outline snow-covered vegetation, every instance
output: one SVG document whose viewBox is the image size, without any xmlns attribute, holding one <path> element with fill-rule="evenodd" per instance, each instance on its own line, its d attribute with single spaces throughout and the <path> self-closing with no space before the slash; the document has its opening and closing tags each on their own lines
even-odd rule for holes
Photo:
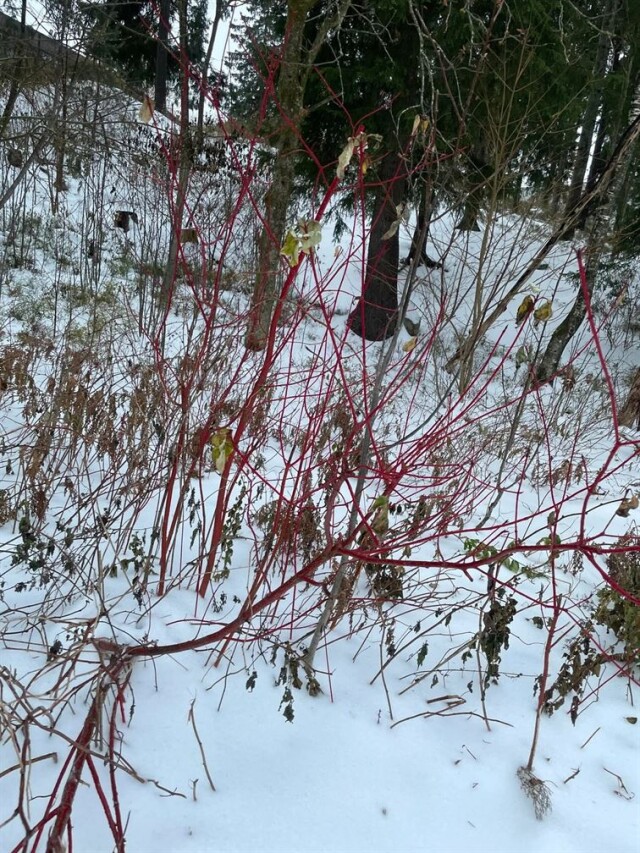
<svg viewBox="0 0 640 853">
<path fill-rule="evenodd" d="M 639 285 L 631 265 L 613 257 L 590 289 L 582 239 L 558 240 L 534 263 L 555 227 L 539 198 L 509 206 L 497 197 L 484 209 L 480 231 L 460 231 L 446 203 L 432 214 L 428 248 L 441 267 L 405 266 L 399 278 L 404 319 L 385 341 L 369 342 L 350 331 L 348 318 L 365 282 L 371 216 L 366 204 L 367 136 L 345 140 L 347 154 L 320 190 L 299 198 L 281 252 L 277 291 L 264 348 L 246 347 L 269 181 L 268 146 L 238 129 L 218 111 L 184 172 L 183 137 L 175 123 L 111 86 L 80 78 L 61 87 L 44 82 L 18 94 L 0 164 L 0 841 L 4 851 L 254 851 L 590 851 L 638 849 L 640 771 L 637 718 L 640 629 L 639 432 L 618 418 L 640 359 Z M 587 313 L 552 382 L 536 382 L 534 365 L 582 287 Z M 398 217 L 402 258 L 409 253 L 415 217 Z M 521 289 L 485 330 L 481 324 L 525 273 Z M 470 354 L 462 349 L 480 328 Z"/>
</svg>

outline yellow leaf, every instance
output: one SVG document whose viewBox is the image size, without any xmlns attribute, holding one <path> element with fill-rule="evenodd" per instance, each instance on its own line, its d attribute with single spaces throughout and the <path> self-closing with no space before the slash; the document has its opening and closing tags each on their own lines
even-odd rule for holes
<svg viewBox="0 0 640 853">
<path fill-rule="evenodd" d="M 405 353 L 410 353 L 416 347 L 417 341 L 417 337 L 412 337 L 403 344 L 402 348 Z"/>
<path fill-rule="evenodd" d="M 551 301 L 544 301 L 540 306 L 535 309 L 534 314 L 534 318 L 536 325 L 540 322 L 544 322 L 548 321 L 551 317 L 553 312 L 552 305 Z"/>
<path fill-rule="evenodd" d="M 145 123 L 149 123 L 153 116 L 154 112 L 154 101 L 146 94 L 140 108 L 139 115 L 139 120 Z"/>
<path fill-rule="evenodd" d="M 382 536 L 388 531 L 389 523 L 389 501 L 387 496 L 380 496 L 372 503 L 372 509 L 377 509 L 371 522 L 371 528 L 378 536 Z"/>
<path fill-rule="evenodd" d="M 292 231 L 288 231 L 285 237 L 280 253 L 282 255 L 286 258 L 290 266 L 293 267 L 297 265 L 301 249 L 299 238 Z"/>
<path fill-rule="evenodd" d="M 530 314 L 534 307 L 534 301 L 532 295 L 528 295 L 527 294 L 518 308 L 516 314 L 516 325 L 519 326 Z"/>
<path fill-rule="evenodd" d="M 216 470 L 219 474 L 222 474 L 229 458 L 233 451 L 233 444 L 231 436 L 231 430 L 228 428 L 220 428 L 211 436 L 210 443 L 213 463 Z"/>
</svg>

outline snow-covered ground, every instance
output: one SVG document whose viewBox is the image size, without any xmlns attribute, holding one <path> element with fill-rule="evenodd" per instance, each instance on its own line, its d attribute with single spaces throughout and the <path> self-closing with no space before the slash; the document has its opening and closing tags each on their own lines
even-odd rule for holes
<svg viewBox="0 0 640 853">
<path fill-rule="evenodd" d="M 366 571 L 353 571 L 353 599 L 322 638 L 314 662 L 318 696 L 300 664 L 342 555 L 338 549 L 304 578 L 296 573 L 346 531 L 357 480 L 356 455 L 383 345 L 363 343 L 346 331 L 346 316 L 360 287 L 366 229 L 359 220 L 335 245 L 326 221 L 318 254 L 297 273 L 269 370 L 242 346 L 256 223 L 249 202 L 233 207 L 251 151 L 240 147 L 235 167 L 213 181 L 207 173 L 195 176 L 185 224 L 199 227 L 199 245 L 182 247 L 191 270 L 179 284 L 160 337 L 152 287 L 159 287 L 170 234 L 161 156 L 141 152 L 137 108 L 113 98 L 100 120 L 112 147 L 108 158 L 78 130 L 78 164 L 66 191 L 55 193 L 51 165 L 35 168 L 0 214 L 2 418 L 0 497 L 1 644 L 0 847 L 8 851 L 43 849 L 74 772 L 65 762 L 79 742 L 102 679 L 116 669 L 115 645 L 149 648 L 118 671 L 121 694 L 105 687 L 72 810 L 69 850 L 94 853 L 115 849 L 113 826 L 122 825 L 129 851 L 245 851 L 377 853 L 384 851 L 552 851 L 558 853 L 640 850 L 637 671 L 622 664 L 614 635 L 592 620 L 611 547 L 635 525 L 635 513 L 616 515 L 621 500 L 640 489 L 637 432 L 613 432 L 609 380 L 620 397 L 640 354 L 624 308 L 608 322 L 616 294 L 602 292 L 593 313 L 604 364 L 587 323 L 564 355 L 576 376 L 522 397 L 527 363 L 565 314 L 577 291 L 575 244 L 556 247 L 522 293 L 554 304 L 548 323 L 514 323 L 519 297 L 478 346 L 472 384 L 463 392 L 444 366 L 465 332 L 479 289 L 491 306 L 510 287 L 544 239 L 544 224 L 503 213 L 477 234 L 459 234 L 450 213 L 434 222 L 428 252 L 444 259 L 446 269 L 419 273 L 408 315 L 421 326 L 415 346 L 403 330 L 394 345 L 379 392 L 382 405 L 372 428 L 375 463 L 365 481 L 359 524 L 383 491 L 392 503 L 385 555 L 402 567 L 402 598 L 376 594 Z M 609 659 L 575 682 L 554 714 L 541 713 L 528 796 L 516 774 L 530 759 L 545 660 L 550 690 L 565 663 L 586 667 L 599 652 Z M 191 470 L 166 491 L 187 411 L 190 437 L 208 424 L 207 440 Z M 228 486 L 228 532 L 219 545 L 213 583 L 202 598 L 196 594 L 215 533 L 215 502 Z M 241 614 L 248 601 L 257 607 L 226 643 L 219 638 L 196 648 L 152 652 L 214 634 Z M 227 426 L 239 443 L 230 482 L 216 470 L 216 442 Z M 263 413 L 240 431 L 244 400 L 263 405 L 255 389 L 264 389 Z M 116 210 L 136 210 L 138 221 L 126 234 L 111 227 Z M 46 94 L 18 107 L 25 128 L 35 110 L 47 110 Z M 197 265 L 218 260 L 208 292 L 198 283 Z M 282 533 L 300 519 L 309 500 L 313 532 Z M 352 568 L 362 564 L 367 539 L 347 543 Z M 268 509 L 275 498 L 296 508 L 295 520 Z M 162 596 L 156 592 L 163 558 L 168 576 Z M 3 165 L 3 191 L 14 174 Z"/>
</svg>

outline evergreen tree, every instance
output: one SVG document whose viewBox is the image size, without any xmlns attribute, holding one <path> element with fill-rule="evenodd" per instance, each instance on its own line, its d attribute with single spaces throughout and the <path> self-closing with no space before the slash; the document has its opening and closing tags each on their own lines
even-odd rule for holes
<svg viewBox="0 0 640 853">
<path fill-rule="evenodd" d="M 556 185 L 562 190 L 568 168 L 573 162 L 577 128 L 581 123 L 594 63 L 584 48 L 585 37 L 597 41 L 598 21 L 593 18 L 592 0 L 579 0 L 569 6 L 561 0 L 525 0 L 510 4 L 488 0 L 449 0 L 368 0 L 349 7 L 337 38 L 327 40 L 316 59 L 318 73 L 308 78 L 297 129 L 315 158 L 297 158 L 297 174 L 310 182 L 317 180 L 317 165 L 334 164 L 346 140 L 360 123 L 382 140 L 368 175 L 372 222 L 364 292 L 349 321 L 353 331 L 375 341 L 392 335 L 397 319 L 397 231 L 387 238 L 398 204 L 423 184 L 435 187 L 436 197 L 462 209 L 459 227 L 477 229 L 488 187 L 504 200 Z M 257 114 L 261 96 L 260 80 L 268 77 L 269 60 L 284 34 L 283 12 L 287 4 L 253 2 L 249 71 L 235 91 L 236 108 L 249 123 Z M 434 128 L 429 157 L 421 163 L 420 151 L 409 145 L 412 121 L 426 113 Z M 303 34 L 308 43 L 313 39 L 313 29 L 330 3 L 315 3 Z"/>
<path fill-rule="evenodd" d="M 634 0 L 607 0 L 597 11 L 600 26 L 594 52 L 594 73 L 584 104 L 580 136 L 575 151 L 572 177 L 565 216 L 571 214 L 583 194 L 596 188 L 600 179 L 612 171 L 610 158 L 618 152 L 625 139 L 638 137 L 634 131 L 638 118 L 637 96 L 640 83 L 640 13 Z M 584 280 L 568 313 L 554 331 L 536 366 L 536 380 L 541 383 L 552 381 L 557 373 L 565 349 L 585 320 L 587 308 L 585 292 L 591 297 L 607 265 L 606 243 L 614 247 L 614 254 L 630 246 L 637 252 L 636 239 L 639 228 L 638 141 L 626 145 L 625 156 L 616 163 L 617 174 L 609 174 L 609 191 L 598 196 L 597 203 L 586 208 L 575 227 L 584 229 L 586 239 Z M 575 229 L 571 227 L 564 236 L 571 236 Z"/>
<path fill-rule="evenodd" d="M 180 65 L 180 59 L 177 35 L 172 35 L 172 22 L 177 15 L 178 5 L 177 0 L 162 0 L 159 4 L 150 0 L 106 0 L 106 2 L 91 2 L 83 4 L 82 9 L 89 17 L 91 29 L 89 40 L 89 52 L 118 68 L 130 83 L 141 86 L 149 86 L 156 82 L 156 107 L 163 110 L 166 97 L 166 81 L 176 79 Z M 207 0 L 189 0 L 187 8 L 188 52 L 190 64 L 197 68 L 204 58 L 204 44 L 207 21 Z"/>
</svg>

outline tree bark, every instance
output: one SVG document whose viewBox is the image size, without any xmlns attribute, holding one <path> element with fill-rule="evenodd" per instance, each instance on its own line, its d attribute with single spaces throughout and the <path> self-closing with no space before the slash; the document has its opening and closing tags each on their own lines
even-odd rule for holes
<svg viewBox="0 0 640 853">
<path fill-rule="evenodd" d="M 485 144 L 481 143 L 473 145 L 469 155 L 467 167 L 468 173 L 466 180 L 467 188 L 461 219 L 456 226 L 457 231 L 478 232 L 480 228 L 478 220 L 482 204 L 483 191 L 491 171 Z"/>
<path fill-rule="evenodd" d="M 278 298 L 278 286 L 281 263 L 280 251 L 285 233 L 287 212 L 294 184 L 295 160 L 299 146 L 299 131 L 304 109 L 304 97 L 307 79 L 320 49 L 330 30 L 340 27 L 352 0 L 338 0 L 335 14 L 322 22 L 310 47 L 304 46 L 304 32 L 307 16 L 316 4 L 316 0 L 289 0 L 287 9 L 286 36 L 280 63 L 278 81 L 276 89 L 277 105 L 281 117 L 280 126 L 274 140 L 276 154 L 272 170 L 271 185 L 265 197 L 264 225 L 259 243 L 259 257 L 254 284 L 245 346 L 251 350 L 262 350 L 266 346 L 275 304 Z"/>
<path fill-rule="evenodd" d="M 376 188 L 373 220 L 369 240 L 365 280 L 362 294 L 348 319 L 348 324 L 351 331 L 368 340 L 380 341 L 391 337 L 395 330 L 398 314 L 399 228 L 390 237 L 384 237 L 398 220 L 400 207 L 405 197 L 407 182 L 406 163 L 398 150 L 384 155 L 379 168 L 379 183 Z"/>
<path fill-rule="evenodd" d="M 429 230 L 431 217 L 432 199 L 431 187 L 425 186 L 421 189 L 417 215 L 417 219 L 412 238 L 409 254 L 403 261 L 403 264 L 407 264 L 417 258 L 416 266 L 424 265 L 429 269 L 442 268 L 442 263 L 431 258 L 426 251 L 427 238 Z"/>
<path fill-rule="evenodd" d="M 280 268 L 280 249 L 285 231 L 287 210 L 293 187 L 295 159 L 298 140 L 297 132 L 302 114 L 304 94 L 304 85 L 301 66 L 304 51 L 303 42 L 304 28 L 307 14 L 313 6 L 313 0 L 289 0 L 284 49 L 281 60 L 277 90 L 278 108 L 284 117 L 279 130 L 270 187 L 265 197 L 265 223 L 259 243 L 259 262 L 253 290 L 249 326 L 245 342 L 248 349 L 261 350 L 266 344 L 272 315 L 277 296 L 278 275 Z"/>
<path fill-rule="evenodd" d="M 620 425 L 640 430 L 640 368 L 635 372 L 627 399 L 623 407 L 619 410 L 618 417 L 618 421 Z"/>
<path fill-rule="evenodd" d="M 180 52 L 180 81 L 181 101 L 180 124 L 180 147 L 177 184 L 175 202 L 171 209 L 171 184 L 173 176 L 169 173 L 169 198 L 171 222 L 171 234 L 168 259 L 160 291 L 160 306 L 166 311 L 170 304 L 177 272 L 180 241 L 192 162 L 192 143 L 189 122 L 189 58 L 188 53 L 186 0 L 178 0 Z"/>
<path fill-rule="evenodd" d="M 154 95 L 155 105 L 155 109 L 162 113 L 166 113 L 168 67 L 168 37 L 170 30 L 170 0 L 160 0 L 158 37 L 156 51 L 156 61 Z"/>
<path fill-rule="evenodd" d="M 602 102 L 601 82 L 607 74 L 607 67 L 611 46 L 611 28 L 615 21 L 618 4 L 618 0 L 607 0 L 607 4 L 602 17 L 602 28 L 599 35 L 594 63 L 593 76 L 594 83 L 588 97 L 583 116 L 580 133 L 575 155 L 571 181 L 567 199 L 565 212 L 568 214 L 577 204 L 583 191 L 587 169 L 589 163 L 595 128 Z M 572 236 L 573 231 L 566 235 L 568 239 Z M 584 223 L 578 223 L 579 227 Z"/>
<path fill-rule="evenodd" d="M 586 306 L 584 290 L 581 284 L 574 302 L 568 314 L 554 331 L 548 343 L 544 353 L 536 365 L 534 380 L 537 385 L 552 382 L 557 372 L 563 352 L 584 321 L 586 314 Z M 594 227 L 590 239 L 590 246 L 587 250 L 588 254 L 585 272 L 587 291 L 590 298 L 596 280 L 601 254 L 601 249 Z"/>
<path fill-rule="evenodd" d="M 221 0 L 216 0 L 214 17 L 208 45 L 202 70 L 202 74 L 198 104 L 198 113 L 196 138 L 198 146 L 202 145 L 204 118 L 204 110 L 206 98 L 208 91 L 209 78 L 208 77 L 213 50 L 217 36 L 219 25 L 226 7 L 226 3 Z"/>
<path fill-rule="evenodd" d="M 27 0 L 22 0 L 20 26 L 20 38 L 17 45 L 14 73 L 11 80 L 9 91 L 0 122 L 0 138 L 4 139 L 18 96 L 20 88 L 20 79 L 23 66 L 23 53 L 25 49 Z"/>
</svg>

